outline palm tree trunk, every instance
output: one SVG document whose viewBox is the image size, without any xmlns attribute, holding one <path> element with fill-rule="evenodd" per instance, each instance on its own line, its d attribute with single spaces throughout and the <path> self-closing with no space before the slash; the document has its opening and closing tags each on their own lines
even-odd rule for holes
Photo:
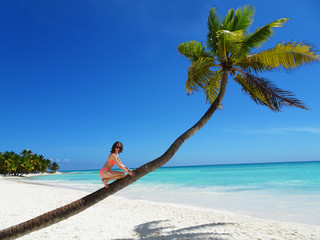
<svg viewBox="0 0 320 240">
<path fill-rule="evenodd" d="M 210 107 L 201 119 L 192 127 L 175 140 L 174 142 L 164 154 L 158 158 L 136 169 L 136 173 L 135 177 L 126 176 L 125 178 L 116 181 L 109 185 L 109 189 L 103 188 L 69 204 L 51 211 L 27 221 L 0 231 L 0 239 L 14 239 L 37 230 L 47 227 L 53 224 L 57 223 L 81 212 L 120 190 L 131 184 L 147 174 L 159 168 L 169 161 L 178 150 L 182 144 L 197 132 L 207 123 L 219 106 L 224 96 L 226 88 L 228 76 L 228 70 L 224 70 L 221 83 L 220 91 L 217 97 Z"/>
</svg>

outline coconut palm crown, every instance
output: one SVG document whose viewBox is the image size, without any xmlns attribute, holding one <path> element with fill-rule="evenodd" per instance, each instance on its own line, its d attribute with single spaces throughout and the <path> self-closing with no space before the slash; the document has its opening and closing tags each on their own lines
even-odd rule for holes
<svg viewBox="0 0 320 240">
<path fill-rule="evenodd" d="M 274 48 L 258 52 L 254 52 L 255 49 L 262 46 L 273 34 L 273 28 L 280 27 L 290 19 L 282 18 L 257 29 L 252 33 L 248 33 L 248 29 L 253 22 L 254 8 L 249 6 L 244 6 L 236 10 L 230 9 L 225 17 L 222 21 L 213 7 L 210 11 L 208 21 L 208 32 L 206 45 L 196 41 L 190 41 L 182 43 L 177 47 L 180 54 L 188 58 L 191 62 L 188 72 L 188 78 L 185 85 L 187 92 L 191 95 L 194 91 L 203 90 L 207 99 L 211 104 L 216 99 L 222 87 L 222 81 L 227 81 L 229 73 L 236 82 L 240 84 L 244 93 L 248 94 L 256 103 L 267 106 L 273 111 L 280 111 L 283 106 L 298 107 L 304 109 L 308 109 L 300 100 L 296 99 L 292 93 L 278 88 L 268 80 L 258 76 L 260 73 L 277 69 L 283 69 L 290 72 L 303 64 L 319 61 L 319 56 L 309 45 L 299 42 L 285 42 L 277 44 Z"/>
</svg>

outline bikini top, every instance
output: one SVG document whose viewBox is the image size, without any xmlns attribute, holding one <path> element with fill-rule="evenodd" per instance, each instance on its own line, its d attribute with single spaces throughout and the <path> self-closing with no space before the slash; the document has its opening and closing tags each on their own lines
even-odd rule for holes
<svg viewBox="0 0 320 240">
<path fill-rule="evenodd" d="M 115 163 L 115 161 L 111 160 L 108 159 L 107 162 L 109 162 L 114 165 Z"/>
<path fill-rule="evenodd" d="M 108 159 L 107 162 L 109 162 L 114 165 L 115 163 L 115 161 Z M 113 155 L 117 156 L 114 154 L 113 154 Z"/>
</svg>

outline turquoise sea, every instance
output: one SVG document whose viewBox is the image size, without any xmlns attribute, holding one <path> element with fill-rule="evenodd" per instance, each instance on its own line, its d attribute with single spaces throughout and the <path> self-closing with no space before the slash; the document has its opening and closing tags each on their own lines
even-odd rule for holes
<svg viewBox="0 0 320 240">
<path fill-rule="evenodd" d="M 205 208 L 212 208 L 264 218 L 269 218 L 278 220 L 320 225 L 320 162 L 289 162 L 283 163 L 238 164 L 222 165 L 195 166 L 173 167 L 163 167 L 140 179 L 135 183 L 115 194 L 131 199 L 147 200 Z M 40 176 L 29 178 L 28 181 L 55 186 L 79 189 L 91 192 L 103 187 L 102 183 L 98 175 L 98 170 L 84 170 L 82 171 L 68 171 L 63 174 Z"/>
</svg>

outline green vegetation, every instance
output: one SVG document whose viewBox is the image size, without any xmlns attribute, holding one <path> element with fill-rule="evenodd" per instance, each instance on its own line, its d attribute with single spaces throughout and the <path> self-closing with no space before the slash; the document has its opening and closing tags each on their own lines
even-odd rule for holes
<svg viewBox="0 0 320 240">
<path fill-rule="evenodd" d="M 41 155 L 34 154 L 31 150 L 23 150 L 19 155 L 12 151 L 10 152 L 6 151 L 5 153 L 0 152 L 0 174 L 7 174 L 16 176 L 31 173 L 38 173 L 47 172 L 47 169 L 52 173 L 56 172 L 59 168 L 59 165 L 55 162 L 51 163 L 51 161 L 45 158 Z"/>
<path fill-rule="evenodd" d="M 208 101 L 213 104 L 215 100 L 225 89 L 229 74 L 242 88 L 243 93 L 248 94 L 255 103 L 266 106 L 271 110 L 278 112 L 284 106 L 306 109 L 308 108 L 299 100 L 295 98 L 293 93 L 278 88 L 270 81 L 259 76 L 262 72 L 268 72 L 278 70 L 283 70 L 290 72 L 304 64 L 319 61 L 319 55 L 308 45 L 302 42 L 283 42 L 270 49 L 261 51 L 256 49 L 260 47 L 271 38 L 274 32 L 274 28 L 282 27 L 289 19 L 283 18 L 274 21 L 266 25 L 256 29 L 253 33 L 249 33 L 248 30 L 253 21 L 254 7 L 244 6 L 236 10 L 230 9 L 224 19 L 221 19 L 214 8 L 210 9 L 208 21 L 208 32 L 206 44 L 195 41 L 190 41 L 182 43 L 178 46 L 179 53 L 189 59 L 191 64 L 189 68 L 186 89 L 189 94 L 201 90 L 205 93 Z"/>
</svg>

